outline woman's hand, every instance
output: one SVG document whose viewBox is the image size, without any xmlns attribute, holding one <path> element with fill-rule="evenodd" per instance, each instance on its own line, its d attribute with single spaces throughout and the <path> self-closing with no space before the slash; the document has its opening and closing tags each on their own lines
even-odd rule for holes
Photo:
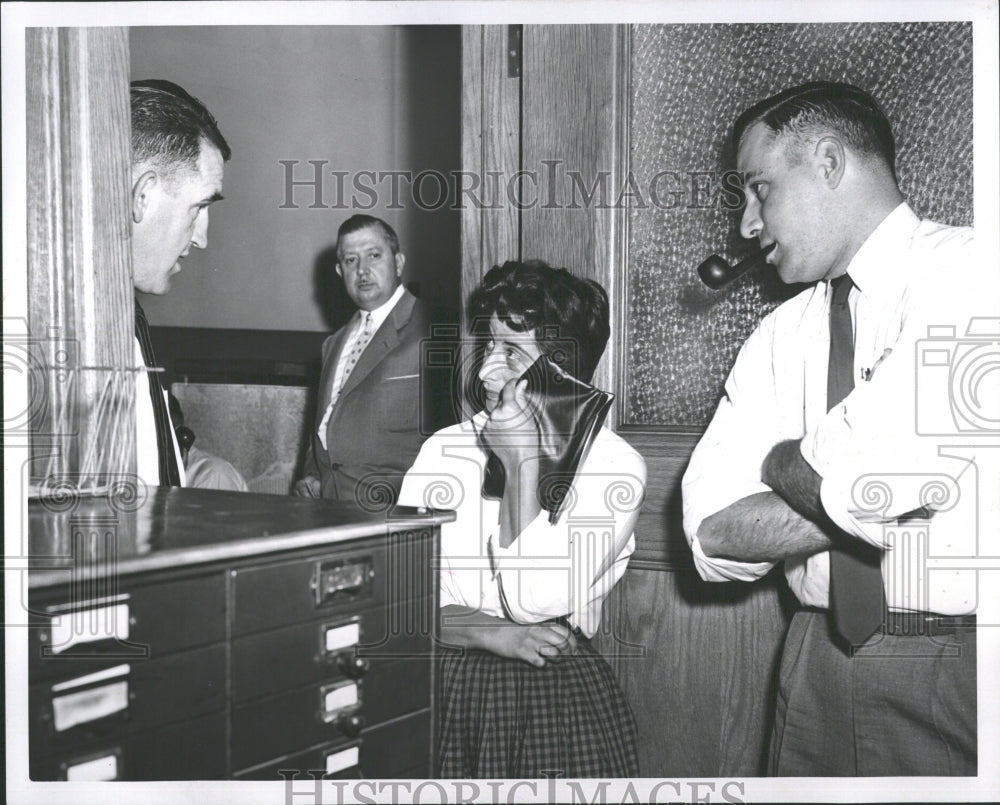
<svg viewBox="0 0 1000 805">
<path fill-rule="evenodd" d="M 521 660 L 537 667 L 543 667 L 548 662 L 557 662 L 576 652 L 577 642 L 573 632 L 562 625 L 551 623 L 525 625 L 518 624 L 460 605 L 448 605 L 442 608 L 440 636 L 446 643 L 456 647 L 481 649 L 506 658 Z"/>
<path fill-rule="evenodd" d="M 489 650 L 501 656 L 526 662 L 536 667 L 544 667 L 547 662 L 560 662 L 564 657 L 574 654 L 576 650 L 576 639 L 571 631 L 562 625 L 545 623 L 527 626 L 512 624 L 502 626 L 495 629 L 495 634 L 491 635 Z"/>
<path fill-rule="evenodd" d="M 505 548 L 510 546 L 521 532 L 542 511 L 538 500 L 540 433 L 536 420 L 530 412 L 526 393 L 527 379 L 510 380 L 503 388 L 498 404 L 492 411 L 481 433 L 482 440 L 497 456 L 505 470 L 505 486 L 500 515 L 500 545 Z"/>
<path fill-rule="evenodd" d="M 516 469 L 523 459 L 536 457 L 539 451 L 540 437 L 538 426 L 530 411 L 526 393 L 528 380 L 523 378 L 509 381 L 501 390 L 499 401 L 490 413 L 481 433 L 483 441 L 500 459 L 508 473 Z"/>
</svg>

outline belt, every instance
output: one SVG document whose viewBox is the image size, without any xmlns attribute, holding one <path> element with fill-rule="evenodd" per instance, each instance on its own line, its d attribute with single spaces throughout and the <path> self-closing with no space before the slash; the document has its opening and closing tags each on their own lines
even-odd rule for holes
<svg viewBox="0 0 1000 805">
<path fill-rule="evenodd" d="M 976 628 L 976 614 L 955 616 L 916 611 L 890 611 L 884 613 L 883 623 L 880 628 L 883 633 L 895 636 L 935 636 L 955 633 L 960 629 Z M 829 610 L 804 605 L 801 610 L 829 615 Z"/>
<path fill-rule="evenodd" d="M 932 636 L 948 634 L 953 634 L 960 629 L 976 628 L 976 615 L 947 616 L 924 612 L 904 612 L 890 611 L 885 614 L 882 630 L 885 634 L 903 636 L 915 635 L 924 636 Z"/>
</svg>

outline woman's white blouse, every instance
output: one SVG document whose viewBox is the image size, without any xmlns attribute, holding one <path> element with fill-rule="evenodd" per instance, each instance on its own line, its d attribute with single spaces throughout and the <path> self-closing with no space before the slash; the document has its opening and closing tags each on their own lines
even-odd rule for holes
<svg viewBox="0 0 1000 805">
<path fill-rule="evenodd" d="M 557 523 L 549 524 L 549 513 L 543 510 L 506 550 L 500 547 L 499 533 L 500 501 L 482 497 L 481 490 L 487 456 L 476 435 L 487 419 L 483 413 L 470 420 L 440 431 L 427 440 L 404 480 L 398 502 L 403 505 L 456 510 L 456 520 L 441 527 L 440 606 L 458 605 L 477 609 L 490 616 L 505 617 L 500 591 L 501 585 L 509 614 L 519 623 L 535 623 L 563 615 L 589 637 L 597 631 L 604 599 L 623 574 L 635 546 L 634 527 L 643 499 L 646 477 L 645 461 L 631 446 L 610 430 L 601 428 L 575 479 Z"/>
</svg>

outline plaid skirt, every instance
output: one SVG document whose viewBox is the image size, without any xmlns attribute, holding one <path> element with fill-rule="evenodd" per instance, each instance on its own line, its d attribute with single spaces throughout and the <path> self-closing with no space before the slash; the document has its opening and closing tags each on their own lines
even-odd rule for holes
<svg viewBox="0 0 1000 805">
<path fill-rule="evenodd" d="M 580 636 L 577 654 L 541 668 L 478 650 L 442 651 L 436 776 L 442 778 L 512 778 L 535 779 L 547 776 L 570 778 L 618 778 L 638 776 L 636 727 L 632 712 L 609 664 Z"/>
</svg>

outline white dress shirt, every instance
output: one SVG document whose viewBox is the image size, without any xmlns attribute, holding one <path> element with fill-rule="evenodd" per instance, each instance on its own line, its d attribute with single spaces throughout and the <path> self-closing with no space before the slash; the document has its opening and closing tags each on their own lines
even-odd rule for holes
<svg viewBox="0 0 1000 805">
<path fill-rule="evenodd" d="M 353 326 L 350 334 L 345 340 L 338 357 L 338 362 L 335 369 L 330 398 L 327 403 L 324 415 L 318 428 L 317 433 L 323 447 L 327 450 L 327 428 L 329 420 L 340 394 L 340 388 L 344 381 L 343 376 L 347 360 L 362 333 L 365 314 L 369 312 L 371 319 L 371 331 L 374 336 L 403 295 L 404 289 L 403 285 L 398 285 L 393 294 L 387 301 L 373 311 L 358 310 L 353 318 Z"/>
<path fill-rule="evenodd" d="M 855 333 L 855 390 L 828 413 L 826 404 L 830 282 L 820 282 L 783 304 L 765 318 L 742 347 L 716 413 L 694 453 L 683 480 L 684 527 L 699 572 L 706 580 L 755 580 L 770 570 L 774 563 L 736 561 L 705 556 L 697 536 L 702 520 L 749 495 L 770 490 L 761 480 L 761 464 L 772 446 L 783 439 L 802 439 L 802 455 L 821 477 L 821 500 L 828 515 L 848 533 L 884 548 L 882 568 L 889 608 L 963 615 L 976 610 L 976 572 L 967 559 L 997 553 L 998 529 L 984 522 L 997 513 L 997 448 L 1000 405 L 997 336 L 978 338 L 969 333 L 997 327 L 978 317 L 998 317 L 996 272 L 979 259 L 970 230 L 920 221 L 905 203 L 888 215 L 855 255 L 847 271 L 855 283 L 850 299 Z M 828 608 L 829 554 L 825 552 L 784 562 L 790 588 L 804 605 Z M 980 409 L 979 423 L 955 422 L 957 398 L 948 373 L 970 350 L 986 348 L 986 373 L 979 372 L 970 407 Z"/>
<path fill-rule="evenodd" d="M 476 434 L 487 420 L 484 412 L 472 419 L 433 434 L 425 443 L 403 482 L 399 504 L 456 510 L 457 519 L 441 527 L 440 606 L 462 605 L 501 619 L 505 617 L 498 587 L 502 580 L 505 600 L 516 623 L 535 623 L 563 616 L 590 638 L 600 624 L 603 601 L 622 576 L 635 546 L 634 527 L 644 495 L 646 472 L 644 459 L 618 435 L 602 427 L 569 492 L 566 507 L 555 524 L 549 524 L 549 513 L 543 510 L 507 549 L 499 546 L 500 501 L 481 497 L 481 487 L 488 454 L 480 447 Z"/>
</svg>

